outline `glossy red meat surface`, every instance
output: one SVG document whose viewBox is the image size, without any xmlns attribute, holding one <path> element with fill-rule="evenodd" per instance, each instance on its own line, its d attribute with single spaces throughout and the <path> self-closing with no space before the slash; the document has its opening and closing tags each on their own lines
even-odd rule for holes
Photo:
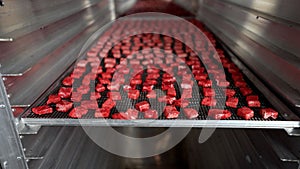
<svg viewBox="0 0 300 169">
<path fill-rule="evenodd" d="M 40 106 L 33 108 L 32 107 L 32 112 L 38 115 L 50 114 L 53 113 L 53 110 L 50 106 L 46 105 L 42 105 L 44 106 Z"/>
<path fill-rule="evenodd" d="M 199 116 L 198 111 L 194 110 L 196 109 L 190 108 L 184 108 L 184 113 L 186 117 L 190 119 L 197 118 Z"/>
<path fill-rule="evenodd" d="M 254 118 L 254 111 L 251 109 L 247 107 L 241 107 L 243 108 L 239 108 L 237 114 L 237 115 L 246 120 L 248 120 L 252 118 L 253 116 Z"/>
<path fill-rule="evenodd" d="M 56 110 L 60 112 L 67 112 L 72 109 L 73 103 L 65 100 L 63 100 L 59 102 L 56 104 Z"/>
<path fill-rule="evenodd" d="M 260 114 L 262 118 L 267 119 L 269 118 L 276 119 L 278 118 L 278 112 L 271 108 L 264 108 L 260 110 Z"/>
<path fill-rule="evenodd" d="M 210 109 L 208 113 L 208 116 L 216 120 L 220 120 L 229 118 L 230 116 L 231 118 L 231 112 L 227 110 L 217 109 Z"/>
<path fill-rule="evenodd" d="M 60 102 L 61 101 L 61 97 L 55 94 L 53 94 L 49 96 L 47 102 L 47 104 L 55 103 L 53 104 Z"/>
<path fill-rule="evenodd" d="M 144 101 L 137 103 L 135 106 L 136 109 L 142 112 L 144 112 L 150 109 L 150 105 L 149 102 L 145 101 Z"/>
<path fill-rule="evenodd" d="M 178 117 L 180 113 L 181 112 L 177 111 L 176 107 L 172 106 L 166 106 L 164 110 L 164 114 L 167 119 L 173 119 Z"/>
</svg>

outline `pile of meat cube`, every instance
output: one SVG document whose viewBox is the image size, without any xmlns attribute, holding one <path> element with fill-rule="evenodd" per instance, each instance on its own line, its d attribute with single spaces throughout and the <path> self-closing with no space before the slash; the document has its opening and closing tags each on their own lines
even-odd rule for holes
<svg viewBox="0 0 300 169">
<path fill-rule="evenodd" d="M 126 20 L 121 23 L 117 23 L 105 32 L 86 54 L 85 58 L 77 62 L 72 73 L 63 79 L 62 86 L 57 93 L 51 94 L 44 105 L 32 108 L 32 112 L 39 115 L 50 114 L 54 112 L 67 113 L 70 118 L 82 118 L 92 113 L 94 118 L 133 119 L 143 118 L 148 119 L 156 119 L 160 118 L 175 119 L 180 116 L 184 118 L 193 119 L 199 117 L 199 107 L 208 107 L 209 111 L 205 112 L 211 119 L 229 119 L 233 113 L 229 110 L 235 110 L 237 116 L 247 120 L 255 116 L 254 108 L 263 119 L 276 119 L 278 114 L 274 109 L 261 106 L 260 98 L 246 83 L 243 75 L 236 65 L 225 55 L 222 49 L 216 47 L 216 41 L 211 33 L 204 29 L 203 25 L 195 20 L 190 20 L 195 26 L 186 30 L 186 24 L 175 20 L 163 21 L 151 20 L 147 21 L 137 20 Z M 182 36 L 183 42 L 170 36 L 152 33 L 143 33 L 127 37 L 128 32 L 136 27 L 149 31 L 160 28 Z M 115 111 L 118 104 L 129 100 L 133 105 L 127 109 Z M 197 108 L 189 103 L 195 96 L 199 96 L 199 105 Z M 150 103 L 155 102 L 161 103 L 165 105 L 162 112 L 158 111 L 155 106 Z M 225 99 L 226 110 L 219 109 L 219 98 Z M 201 30 L 203 34 L 194 33 L 196 27 Z M 224 93 L 223 97 L 218 96 L 217 89 Z M 238 95 L 244 96 L 246 100 L 239 100 Z M 188 42 L 188 47 L 184 42 Z"/>
</svg>

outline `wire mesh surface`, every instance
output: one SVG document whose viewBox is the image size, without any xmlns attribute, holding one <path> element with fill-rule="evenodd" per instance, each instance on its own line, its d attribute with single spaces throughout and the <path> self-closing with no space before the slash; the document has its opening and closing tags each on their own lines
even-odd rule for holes
<svg viewBox="0 0 300 169">
<path fill-rule="evenodd" d="M 238 103 L 237 108 L 232 108 L 225 105 L 226 96 L 224 96 L 223 88 L 218 87 L 214 88 L 216 93 L 215 99 L 223 99 L 223 102 L 218 102 L 214 108 L 223 108 L 223 105 L 225 110 L 229 110 L 232 114 L 232 116 L 225 120 L 243 120 L 241 117 L 237 116 L 237 109 L 247 105 L 246 97 L 242 95 L 239 88 L 234 85 L 234 82 L 230 74 L 227 69 L 224 69 L 226 76 L 226 80 L 230 82 L 230 86 L 226 89 L 232 89 L 237 93 L 233 96 L 239 99 Z M 153 99 L 148 99 L 146 96 L 147 93 L 142 91 L 140 84 L 135 87 L 140 90 L 140 97 L 136 100 L 128 100 L 123 99 L 116 101 L 120 108 L 118 111 L 115 106 L 111 111 L 109 118 L 112 118 L 112 114 L 120 112 L 124 112 L 130 108 L 134 108 L 135 104 L 141 101 L 147 101 L 151 103 L 151 109 L 156 109 L 159 113 L 159 118 L 156 120 L 162 120 L 166 119 L 163 113 L 164 109 L 165 103 L 159 102 Z M 208 119 L 208 110 L 211 108 L 208 106 L 203 106 L 200 102 L 204 97 L 202 91 L 202 87 L 199 87 L 196 83 L 193 86 L 193 91 L 194 91 L 198 88 L 199 93 L 193 92 L 193 96 L 189 101 L 189 104 L 187 108 L 194 108 L 198 110 L 199 116 L 195 119 L 191 120 L 204 120 Z M 267 100 L 257 89 L 250 81 L 247 77 L 243 76 L 244 79 L 249 87 L 253 90 L 253 94 L 258 95 L 261 105 L 259 108 L 251 108 L 254 112 L 254 117 L 249 120 L 253 121 L 275 121 L 272 119 L 263 119 L 259 114 L 260 108 L 273 108 Z M 30 111 L 24 114 L 22 118 L 54 119 L 69 119 L 69 112 L 65 113 L 56 111 L 55 104 L 50 104 L 54 111 L 52 114 L 41 115 L 37 115 Z M 108 90 L 101 92 L 101 98 L 97 100 L 99 108 L 101 107 L 104 101 L 108 99 L 107 94 Z M 180 92 L 179 85 L 183 79 L 180 78 L 176 80 L 179 84 L 175 83 L 176 94 L 177 92 L 176 99 L 180 99 Z M 89 110 L 87 114 L 82 117 L 82 119 L 95 119 L 94 110 Z M 164 72 L 160 71 L 160 76 L 157 80 L 158 83 L 154 86 L 154 89 L 160 89 L 162 82 L 162 76 Z M 187 119 L 183 112 L 179 107 L 176 107 L 179 112 L 181 110 L 178 119 Z M 120 93 L 122 98 L 127 97 L 127 92 L 120 86 Z M 87 100 L 91 96 L 88 94 L 82 96 L 82 100 Z M 143 82 L 144 81 L 148 73 L 144 72 L 142 75 Z M 45 105 L 47 101 L 46 97 L 39 105 Z M 139 113 L 138 119 L 144 119 L 143 113 Z M 157 92 L 157 97 L 163 96 L 163 92 Z M 276 120 L 285 120 L 280 114 Z M 57 92 L 61 86 L 60 86 L 55 90 L 54 89 L 53 94 Z M 87 71 L 91 70 L 91 68 L 88 64 Z M 99 66 L 104 66 L 103 60 Z M 98 81 L 96 79 L 93 85 L 96 85 Z M 108 54 L 110 58 L 112 54 L 111 51 Z M 182 50 L 186 50 L 184 46 Z M 127 56 L 122 55 L 123 58 Z M 120 62 L 118 59 L 117 64 Z M 75 106 L 78 103 L 74 103 Z M 216 83 L 215 81 L 212 83 Z"/>
</svg>

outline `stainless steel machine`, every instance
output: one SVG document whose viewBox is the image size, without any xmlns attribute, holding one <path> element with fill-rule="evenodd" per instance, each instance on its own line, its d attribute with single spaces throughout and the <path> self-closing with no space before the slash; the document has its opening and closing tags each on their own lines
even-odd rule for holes
<svg viewBox="0 0 300 169">
<path fill-rule="evenodd" d="M 94 168 L 225 168 L 299 168 L 300 146 L 299 142 L 300 112 L 300 28 L 300 13 L 298 9 L 300 1 L 294 0 L 287 1 L 279 0 L 244 1 L 240 0 L 58 0 L 51 1 L 42 0 L 0 0 L 0 120 L 0 169 L 29 169 Z M 254 117 L 249 120 L 238 117 L 236 109 L 224 108 L 232 111 L 232 116 L 225 120 L 214 120 L 208 118 L 207 106 L 201 106 L 198 100 L 190 102 L 199 108 L 197 119 L 188 119 L 181 113 L 177 120 L 167 118 L 163 115 L 150 121 L 140 114 L 135 119 L 121 119 L 115 118 L 113 109 L 107 118 L 99 118 L 89 111 L 83 118 L 71 118 L 70 114 L 57 111 L 47 115 L 36 115 L 31 108 L 46 104 L 49 95 L 57 93 L 62 85 L 62 80 L 71 74 L 80 59 L 90 55 L 97 45 L 107 43 L 121 51 L 120 57 L 126 58 L 125 49 L 132 50 L 132 46 L 121 48 L 125 41 L 120 45 L 111 43 L 111 39 L 101 40 L 106 31 L 112 30 L 108 36 L 112 37 L 122 28 L 125 33 L 137 25 L 152 23 L 148 27 L 155 29 L 162 25 L 173 24 L 172 16 L 191 22 L 205 30 L 209 36 L 215 38 L 212 43 L 224 51 L 224 57 L 229 59 L 240 71 L 246 82 L 261 99 L 262 107 L 271 107 L 278 112 L 278 119 L 265 119 L 259 116 L 259 109 L 255 109 Z M 112 153 L 96 144 L 94 139 L 90 137 L 87 128 L 91 128 L 104 133 L 108 127 L 120 133 L 136 138 L 145 138 L 162 133 L 169 128 L 173 129 L 175 135 L 165 135 L 153 147 L 168 147 L 177 133 L 187 130 L 186 136 L 169 150 L 149 157 L 126 157 Z M 115 141 L 116 147 L 124 152 L 143 152 L 148 146 Z M 164 17 L 149 14 L 147 17 L 133 16 L 114 27 L 114 20 L 135 14 L 140 14 L 146 12 L 165 13 Z M 203 144 L 198 138 L 205 130 L 211 134 Z M 246 104 L 245 95 L 235 94 L 240 100 L 238 107 Z M 97 100 L 100 108 L 104 103 L 104 94 Z M 179 30 L 180 33 L 193 37 L 189 30 Z M 108 57 L 116 55 L 113 50 L 107 49 Z M 95 57 L 101 57 L 101 50 Z M 110 138 L 101 137 L 100 140 L 105 140 Z M 97 35 L 95 39 L 91 39 L 92 35 Z M 230 75 L 226 68 L 226 76 Z M 197 45 L 197 39 L 192 42 Z M 164 81 L 164 75 L 159 81 Z M 229 89 L 240 91 L 233 87 Z M 175 28 L 180 29 L 179 23 Z M 161 49 L 168 49 L 165 45 Z M 187 50 L 187 45 L 182 48 Z"/>
</svg>

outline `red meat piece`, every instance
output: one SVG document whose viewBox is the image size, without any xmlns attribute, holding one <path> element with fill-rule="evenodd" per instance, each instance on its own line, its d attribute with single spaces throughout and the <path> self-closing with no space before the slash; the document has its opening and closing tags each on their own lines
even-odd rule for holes
<svg viewBox="0 0 300 169">
<path fill-rule="evenodd" d="M 193 81 L 188 81 L 190 82 L 182 82 L 181 84 L 181 88 L 184 89 L 192 89 L 193 83 Z"/>
<path fill-rule="evenodd" d="M 105 91 L 106 88 L 104 88 L 106 87 L 101 84 L 97 84 L 96 87 L 96 89 L 95 90 L 100 93 L 104 91 Z"/>
<path fill-rule="evenodd" d="M 102 73 L 101 74 L 102 78 L 105 79 L 111 79 L 112 77 L 113 76 L 109 73 L 104 72 Z"/>
<path fill-rule="evenodd" d="M 130 70 L 129 68 L 123 68 L 118 70 L 123 74 L 129 74 Z"/>
<path fill-rule="evenodd" d="M 84 100 L 79 103 L 81 103 L 81 107 L 86 108 L 84 109 L 89 109 L 94 110 L 98 109 L 98 105 L 97 101 L 93 100 Z"/>
<path fill-rule="evenodd" d="M 104 61 L 104 63 L 111 63 L 116 64 L 116 59 L 114 58 L 105 58 Z"/>
<path fill-rule="evenodd" d="M 111 63 L 105 63 L 104 67 L 107 68 L 114 68 L 115 66 L 115 64 Z"/>
<path fill-rule="evenodd" d="M 64 78 L 63 82 L 62 80 L 63 85 L 68 86 L 72 86 L 72 85 L 74 81 L 74 79 L 72 77 L 68 76 L 69 77 Z"/>
<path fill-rule="evenodd" d="M 149 85 L 147 86 L 152 85 L 156 85 L 157 83 L 157 81 L 156 80 L 146 79 L 144 83 L 144 85 Z"/>
<path fill-rule="evenodd" d="M 243 108 L 239 108 L 237 112 L 237 115 L 246 120 L 248 120 L 252 118 L 253 116 L 254 118 L 254 111 L 247 107 L 241 107 Z"/>
<path fill-rule="evenodd" d="M 255 100 L 259 100 L 259 97 L 256 95 L 250 95 L 246 97 L 246 101 Z"/>
<path fill-rule="evenodd" d="M 240 90 L 243 96 L 246 96 L 251 94 L 252 92 L 252 90 L 250 88 L 246 87 L 242 88 L 240 88 Z"/>
<path fill-rule="evenodd" d="M 117 70 L 114 68 L 106 68 L 106 73 L 114 74 L 113 73 Z"/>
<path fill-rule="evenodd" d="M 247 87 L 247 83 L 243 80 L 239 79 L 240 80 L 236 80 L 234 83 L 236 87 Z"/>
<path fill-rule="evenodd" d="M 237 108 L 238 102 L 239 102 L 238 98 L 230 97 L 232 98 L 228 98 L 226 102 L 226 106 L 230 107 Z"/>
<path fill-rule="evenodd" d="M 90 86 L 86 85 L 83 85 L 81 86 L 76 89 L 79 94 L 80 92 L 83 96 L 83 94 L 87 94 L 90 90 Z"/>
<path fill-rule="evenodd" d="M 159 73 L 161 71 L 159 69 L 151 68 L 149 69 L 147 69 L 147 73 L 150 73 L 148 74 L 153 73 Z"/>
<path fill-rule="evenodd" d="M 91 57 L 95 56 L 93 57 L 97 56 L 97 54 L 98 52 L 90 50 L 90 51 L 87 52 L 87 56 Z"/>
<path fill-rule="evenodd" d="M 200 80 L 198 83 L 198 85 L 203 87 L 207 88 L 212 86 L 212 81 L 210 80 Z"/>
<path fill-rule="evenodd" d="M 138 85 L 142 84 L 142 80 L 140 79 L 133 79 L 130 81 L 130 85 Z"/>
<path fill-rule="evenodd" d="M 129 91 L 130 89 L 134 89 L 129 85 L 124 85 L 123 88 L 124 91 Z"/>
<path fill-rule="evenodd" d="M 78 92 L 73 92 L 71 97 L 71 101 L 76 102 L 78 102 L 82 100 L 82 94 Z"/>
<path fill-rule="evenodd" d="M 129 109 L 125 112 L 114 113 L 112 116 L 113 119 L 118 119 L 129 120 L 133 120 L 138 118 L 138 111 L 131 109 Z"/>
<path fill-rule="evenodd" d="M 100 109 L 96 109 L 94 116 L 97 118 L 108 118 L 110 114 L 110 109 L 106 108 L 98 108 Z"/>
<path fill-rule="evenodd" d="M 236 81 L 244 81 L 242 74 L 233 74 L 232 77 L 233 80 Z"/>
<path fill-rule="evenodd" d="M 188 106 L 189 104 L 189 100 L 183 99 L 182 98 L 177 100 L 174 102 L 174 105 L 180 107 L 184 108 Z"/>
<path fill-rule="evenodd" d="M 133 65 L 139 65 L 140 64 L 140 60 L 130 60 L 130 64 Z"/>
<path fill-rule="evenodd" d="M 86 68 L 84 67 L 80 67 L 76 66 L 73 71 L 75 73 L 79 73 L 83 74 L 86 70 Z"/>
<path fill-rule="evenodd" d="M 76 65 L 78 67 L 86 67 L 86 66 L 88 62 L 85 60 L 81 60 L 77 62 Z"/>
<path fill-rule="evenodd" d="M 136 109 L 142 112 L 144 112 L 150 109 L 150 105 L 147 101 L 143 101 L 138 103 L 135 105 L 135 107 Z"/>
<path fill-rule="evenodd" d="M 100 67 L 92 69 L 92 73 L 100 74 L 104 71 L 103 70 L 101 66 Z"/>
<path fill-rule="evenodd" d="M 111 91 L 119 91 L 120 87 L 120 83 L 116 83 L 118 84 L 111 84 L 107 86 L 107 89 Z"/>
<path fill-rule="evenodd" d="M 176 118 L 178 117 L 180 112 L 178 111 L 177 110 L 174 106 L 166 106 L 164 110 L 164 114 L 167 119 L 171 119 Z"/>
<path fill-rule="evenodd" d="M 156 92 L 154 91 L 152 91 L 145 96 L 150 99 L 151 98 L 152 99 L 156 98 Z"/>
<path fill-rule="evenodd" d="M 98 80 L 99 80 L 101 84 L 107 84 L 107 85 L 111 84 L 111 81 L 107 79 L 98 78 Z"/>
<path fill-rule="evenodd" d="M 172 84 L 162 83 L 162 90 L 166 91 L 167 90 L 171 88 L 174 88 L 174 85 Z"/>
<path fill-rule="evenodd" d="M 82 73 L 78 72 L 73 72 L 70 76 L 73 78 L 79 79 L 81 77 Z"/>
<path fill-rule="evenodd" d="M 42 105 L 44 106 L 40 106 L 33 108 L 32 107 L 32 112 L 35 114 L 40 115 L 49 114 L 53 113 L 53 110 L 50 106 L 46 105 Z"/>
<path fill-rule="evenodd" d="M 201 103 L 202 105 L 207 106 L 216 106 L 217 102 L 216 99 L 215 99 L 211 97 L 207 97 L 203 98 L 203 99 Z"/>
<path fill-rule="evenodd" d="M 249 107 L 260 107 L 261 105 L 260 100 L 259 102 L 259 97 L 256 95 L 249 95 L 251 96 L 247 96 L 246 99 L 247 103 Z"/>
<path fill-rule="evenodd" d="M 212 117 L 213 119 L 218 120 L 226 119 L 230 117 L 231 117 L 231 112 L 227 110 L 215 109 L 210 109 L 208 113 L 208 117 Z"/>
<path fill-rule="evenodd" d="M 208 97 L 212 97 L 215 96 L 215 91 L 211 88 L 203 88 L 203 92 L 204 96 Z"/>
<path fill-rule="evenodd" d="M 139 90 L 131 90 L 133 89 L 129 90 L 128 94 L 128 98 L 136 100 L 136 98 L 137 100 L 140 94 Z"/>
<path fill-rule="evenodd" d="M 266 119 L 270 118 L 275 119 L 277 119 L 278 115 L 278 111 L 277 113 L 274 109 L 270 108 L 265 108 L 260 110 L 260 114 L 262 117 L 262 118 Z"/>
<path fill-rule="evenodd" d="M 57 95 L 53 94 L 49 96 L 47 102 L 47 104 L 56 103 L 60 102 L 61 101 L 61 97 Z"/>
<path fill-rule="evenodd" d="M 193 75 L 195 76 L 200 75 L 204 75 L 203 77 L 198 77 L 199 79 L 203 79 L 204 81 L 204 76 L 206 75 L 202 73 L 205 71 L 203 70 L 204 71 L 200 70 L 192 70 Z M 207 73 L 206 76 L 207 78 Z"/>
<path fill-rule="evenodd" d="M 73 103 L 65 100 L 63 100 L 59 102 L 56 104 L 56 110 L 60 112 L 67 112 L 72 109 Z"/>
<path fill-rule="evenodd" d="M 113 100 L 109 98 L 110 99 L 108 99 L 102 104 L 102 108 L 105 108 L 112 109 L 116 104 Z"/>
<path fill-rule="evenodd" d="M 163 78 L 163 83 L 171 84 L 172 83 L 176 82 L 176 78 L 174 77 L 167 77 Z"/>
<path fill-rule="evenodd" d="M 132 109 L 128 109 L 125 113 L 127 118 L 125 119 L 132 119 L 133 120 L 138 118 L 138 116 L 139 112 L 136 110 Z"/>
<path fill-rule="evenodd" d="M 88 110 L 84 108 L 80 107 L 76 107 L 74 108 L 73 108 L 69 114 L 69 117 L 74 118 L 82 118 L 82 116 L 88 113 Z"/>
<path fill-rule="evenodd" d="M 62 87 L 59 89 L 58 96 L 60 96 L 62 98 L 70 98 L 71 97 L 72 89 L 73 88 L 66 87 Z"/>
<path fill-rule="evenodd" d="M 193 66 L 192 64 L 192 69 L 195 70 L 200 70 L 204 68 L 202 67 L 201 64 L 196 65 L 195 63 Z"/>
<path fill-rule="evenodd" d="M 194 109 L 190 108 L 186 108 L 185 107 L 184 112 L 187 118 L 191 119 L 195 118 L 199 116 L 198 112 Z"/>
<path fill-rule="evenodd" d="M 232 67 L 233 68 L 229 68 L 228 71 L 229 72 L 232 74 L 236 74 L 241 72 L 239 70 L 238 68 Z"/>
<path fill-rule="evenodd" d="M 147 92 L 151 92 L 154 86 L 152 85 L 145 85 L 144 83 L 142 90 L 142 91 Z"/>
<path fill-rule="evenodd" d="M 230 82 L 222 80 L 215 80 L 217 81 L 217 85 L 221 87 L 228 87 L 230 84 Z"/>
<path fill-rule="evenodd" d="M 168 104 L 173 104 L 176 100 L 176 98 L 175 97 L 167 96 L 163 96 L 157 99 L 159 100 L 157 101 L 162 102 L 166 102 Z"/>
<path fill-rule="evenodd" d="M 258 100 L 248 100 L 247 103 L 249 107 L 260 107 L 261 105 L 260 101 Z"/>
<path fill-rule="evenodd" d="M 148 74 L 146 78 L 147 79 L 151 80 L 155 80 L 159 78 L 160 76 L 160 74 L 158 73 L 150 73 L 152 74 Z"/>
<path fill-rule="evenodd" d="M 82 86 L 89 86 L 91 81 L 90 77 L 87 75 L 83 78 L 82 82 Z"/>
<path fill-rule="evenodd" d="M 167 91 L 167 95 L 170 96 L 176 97 L 176 92 L 175 88 L 169 88 Z"/>
<path fill-rule="evenodd" d="M 176 100 L 176 98 L 171 96 L 166 96 L 166 100 L 167 104 L 173 104 Z"/>
<path fill-rule="evenodd" d="M 212 117 L 213 119 L 218 120 L 226 119 L 230 117 L 231 117 L 231 112 L 227 110 L 215 109 L 210 109 L 208 112 L 208 117 Z"/>
<path fill-rule="evenodd" d="M 182 91 L 181 98 L 184 99 L 192 98 L 192 89 L 183 89 Z"/>
<path fill-rule="evenodd" d="M 127 114 L 123 112 L 118 112 L 120 113 L 116 113 L 112 114 L 112 118 L 115 119 L 119 119 L 126 120 L 127 118 Z"/>
<path fill-rule="evenodd" d="M 236 93 L 235 90 L 231 89 L 224 89 L 224 91 L 227 97 L 233 97 L 235 94 Z"/>
<path fill-rule="evenodd" d="M 90 100 L 96 100 L 100 98 L 101 98 L 101 97 L 100 93 L 95 92 L 91 92 L 90 96 Z"/>
<path fill-rule="evenodd" d="M 144 118 L 147 119 L 157 119 L 158 117 L 158 112 L 155 110 L 150 109 L 144 112 Z"/>
</svg>

